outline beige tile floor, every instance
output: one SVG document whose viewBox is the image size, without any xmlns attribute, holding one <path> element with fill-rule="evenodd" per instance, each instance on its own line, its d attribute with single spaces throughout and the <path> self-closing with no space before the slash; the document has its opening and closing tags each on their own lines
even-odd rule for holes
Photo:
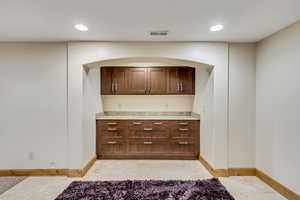
<svg viewBox="0 0 300 200">
<path fill-rule="evenodd" d="M 211 176 L 205 168 L 197 161 L 188 161 L 176 160 L 172 161 L 168 160 L 100 160 L 95 163 L 85 177 L 81 178 L 53 177 L 30 177 L 26 179 L 1 195 L 0 200 L 54 200 L 56 196 L 62 192 L 73 180 L 124 180 L 128 179 L 133 180 L 155 179 L 164 180 L 188 180 L 212 178 Z M 234 196 L 236 200 L 283 200 L 285 199 L 264 183 L 255 177 L 231 177 L 227 178 L 220 178 L 221 181 L 230 193 Z"/>
</svg>

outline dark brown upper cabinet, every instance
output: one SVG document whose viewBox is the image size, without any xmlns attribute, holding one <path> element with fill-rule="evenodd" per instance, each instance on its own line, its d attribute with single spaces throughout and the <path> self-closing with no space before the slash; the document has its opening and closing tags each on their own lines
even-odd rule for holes
<svg viewBox="0 0 300 200">
<path fill-rule="evenodd" d="M 180 92 L 180 82 L 179 67 L 170 67 L 166 69 L 168 70 L 167 74 L 167 94 L 179 94 Z"/>
<path fill-rule="evenodd" d="M 187 67 L 181 67 L 180 69 L 179 67 L 180 84 L 180 93 L 187 94 L 195 94 L 195 68 Z"/>
<path fill-rule="evenodd" d="M 191 67 L 169 67 L 168 69 L 167 82 L 167 93 L 170 94 L 195 94 L 195 69 Z"/>
<path fill-rule="evenodd" d="M 148 68 L 148 73 L 147 82 L 148 80 L 147 87 L 147 94 L 166 94 L 167 92 L 167 68 L 155 67 L 151 68 Z"/>
<path fill-rule="evenodd" d="M 107 67 L 103 68 L 101 68 L 101 94 L 106 95 L 112 94 L 113 92 L 112 76 L 113 72 L 113 68 Z"/>
<path fill-rule="evenodd" d="M 125 94 L 154 94 L 195 94 L 195 69 L 190 67 L 149 67 L 145 68 L 137 67 L 101 67 L 101 94 L 105 95 L 114 94 L 118 95 Z"/>
<path fill-rule="evenodd" d="M 125 69 L 126 78 L 126 83 L 125 85 L 126 89 L 126 94 L 146 94 L 147 90 L 147 68 L 131 67 Z"/>
</svg>

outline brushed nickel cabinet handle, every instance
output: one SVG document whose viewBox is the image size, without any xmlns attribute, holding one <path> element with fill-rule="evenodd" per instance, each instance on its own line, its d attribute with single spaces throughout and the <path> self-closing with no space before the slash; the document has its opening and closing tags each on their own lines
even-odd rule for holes
<svg viewBox="0 0 300 200">
<path fill-rule="evenodd" d="M 180 91 L 180 85 L 178 81 L 177 84 L 177 91 Z"/>
<path fill-rule="evenodd" d="M 188 145 L 189 143 L 185 141 L 186 142 L 180 142 L 177 144 L 184 145 Z"/>
<path fill-rule="evenodd" d="M 117 144 L 117 142 L 115 141 L 111 141 L 107 142 L 107 144 Z"/>
<path fill-rule="evenodd" d="M 150 128 L 144 128 L 144 131 L 152 131 L 154 129 Z"/>
<path fill-rule="evenodd" d="M 141 122 L 133 122 L 133 125 L 141 125 Z"/>
<path fill-rule="evenodd" d="M 157 125 L 161 125 L 163 123 L 161 122 L 153 122 L 153 124 Z"/>
<path fill-rule="evenodd" d="M 107 125 L 117 125 L 119 123 L 115 122 L 108 122 Z"/>
<path fill-rule="evenodd" d="M 146 145 L 153 144 L 152 142 L 151 142 L 143 142 L 143 144 L 148 144 Z"/>
<path fill-rule="evenodd" d="M 181 81 L 181 93 L 183 90 L 183 85 Z"/>
<path fill-rule="evenodd" d="M 111 88 L 113 94 L 114 92 L 114 80 L 112 83 L 112 87 Z"/>
<path fill-rule="evenodd" d="M 117 128 L 109 128 L 106 130 L 111 131 L 117 131 Z"/>
<path fill-rule="evenodd" d="M 180 125 L 188 125 L 188 122 L 179 122 L 181 123 L 177 123 Z"/>
<path fill-rule="evenodd" d="M 187 128 L 179 128 L 179 131 L 189 131 L 189 129 Z"/>
</svg>

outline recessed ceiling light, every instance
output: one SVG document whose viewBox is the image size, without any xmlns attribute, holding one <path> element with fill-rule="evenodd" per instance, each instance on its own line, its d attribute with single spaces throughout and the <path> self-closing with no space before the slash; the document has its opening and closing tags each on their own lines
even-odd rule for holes
<svg viewBox="0 0 300 200">
<path fill-rule="evenodd" d="M 76 29 L 80 31 L 88 31 L 88 27 L 82 24 L 77 24 L 73 27 Z"/>
<path fill-rule="evenodd" d="M 215 26 L 210 27 L 210 31 L 214 32 L 219 31 L 220 31 L 224 28 L 223 25 L 219 24 L 217 25 L 213 25 Z"/>
</svg>

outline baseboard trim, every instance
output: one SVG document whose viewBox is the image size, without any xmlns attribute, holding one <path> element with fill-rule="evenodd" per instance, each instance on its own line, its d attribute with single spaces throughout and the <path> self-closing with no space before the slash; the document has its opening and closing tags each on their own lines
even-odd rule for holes
<svg viewBox="0 0 300 200">
<path fill-rule="evenodd" d="M 275 190 L 283 196 L 290 200 L 300 200 L 300 195 L 299 195 L 292 191 L 290 189 L 283 185 L 278 182 L 272 178 L 261 171 L 257 169 L 256 170 L 256 176 Z"/>
<path fill-rule="evenodd" d="M 300 195 L 297 194 L 285 186 L 275 180 L 261 171 L 255 168 L 239 168 L 219 169 L 215 169 L 201 156 L 199 156 L 199 160 L 206 169 L 215 177 L 219 177 L 238 176 L 255 176 L 257 177 L 267 184 L 279 193 L 286 198 L 290 200 L 300 200 Z"/>
<path fill-rule="evenodd" d="M 0 176 L 65 176 L 67 172 L 67 169 L 14 169 L 10 170 L 0 170 Z"/>
<path fill-rule="evenodd" d="M 228 171 L 228 175 L 231 176 L 256 176 L 256 169 L 254 168 L 229 168 Z"/>
<path fill-rule="evenodd" d="M 80 169 L 68 169 L 67 176 L 70 177 L 83 177 L 93 165 L 96 161 L 97 159 L 97 155 L 95 155 L 86 165 L 84 168 Z"/>
<path fill-rule="evenodd" d="M 203 157 L 199 155 L 199 159 L 198 157 L 199 160 L 205 168 L 209 171 L 212 176 L 217 177 L 228 177 L 228 170 L 226 169 L 214 169 Z"/>
<path fill-rule="evenodd" d="M 78 177 L 83 177 L 93 165 L 97 159 L 97 158 L 96 154 L 86 165 L 84 168 L 80 169 L 16 169 L 0 170 L 0 176 L 59 176 Z"/>
</svg>

